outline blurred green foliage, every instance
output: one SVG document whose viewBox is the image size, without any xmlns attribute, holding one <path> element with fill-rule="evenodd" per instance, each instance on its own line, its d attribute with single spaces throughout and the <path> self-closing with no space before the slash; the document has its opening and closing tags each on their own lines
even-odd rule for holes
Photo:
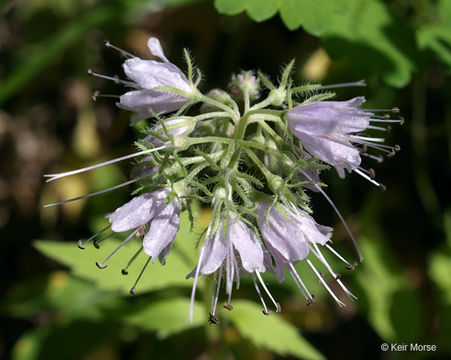
<svg viewBox="0 0 451 360">
<path fill-rule="evenodd" d="M 88 0 L 0 1 L 0 149 L 2 153 L 0 181 L 1 261 L 3 268 L 1 310 L 0 357 L 16 359 L 139 359 L 160 358 L 239 359 L 379 357 L 381 342 L 412 342 L 436 344 L 439 353 L 393 354 L 402 358 L 448 356 L 451 352 L 451 208 L 449 202 L 451 139 L 451 106 L 449 102 L 451 62 L 451 2 L 446 0 L 370 0 L 226 0 L 204 1 L 182 0 L 138 0 L 116 1 Z M 303 262 L 295 266 L 318 300 L 313 307 L 307 307 L 294 283 L 288 279 L 280 285 L 271 274 L 265 278 L 282 304 L 282 315 L 263 316 L 251 283 L 245 279 L 234 297 L 234 311 L 220 310 L 221 325 L 207 325 L 212 279 L 201 279 L 192 323 L 187 322 L 191 281 L 184 278 L 194 268 L 198 254 L 195 244 L 209 212 L 198 212 L 199 226 L 190 233 L 186 213 L 182 220 L 182 227 L 166 265 L 152 264 L 139 282 L 135 298 L 128 294 L 144 263 L 143 257 L 133 264 L 125 277 L 120 272 L 139 245 L 127 243 L 102 272 L 95 267 L 95 261 L 101 261 L 122 241 L 117 237 L 101 243 L 100 250 L 88 245 L 84 251 L 78 249 L 74 240 L 98 231 L 106 225 L 103 216 L 128 199 L 126 190 L 54 209 L 42 209 L 40 205 L 118 184 L 126 179 L 129 168 L 115 165 L 92 173 L 44 186 L 41 175 L 56 167 L 74 168 L 126 153 L 140 129 L 128 127 L 128 115 L 114 108 L 114 101 L 91 104 L 90 91 L 98 86 L 105 93 L 123 90 L 86 77 L 86 68 L 95 67 L 108 74 L 119 73 L 121 58 L 100 51 L 102 40 L 109 39 L 141 56 L 146 56 L 145 38 L 156 33 L 177 63 L 181 46 L 188 46 L 206 75 L 205 88 L 225 85 L 230 72 L 242 68 L 259 68 L 275 77 L 281 64 L 297 57 L 296 82 L 319 81 L 329 83 L 366 78 L 369 85 L 365 93 L 370 107 L 400 106 L 408 124 L 402 129 L 395 129 L 393 138 L 404 148 L 400 155 L 377 168 L 379 177 L 388 184 L 389 193 L 381 193 L 351 176 L 344 182 L 331 173 L 327 181 L 332 196 L 357 234 L 366 260 L 353 272 L 343 273 L 343 278 L 359 298 L 341 310 L 333 306 L 327 293 Z M 336 247 L 350 259 L 352 251 L 343 242 L 347 235 L 321 197 L 312 196 L 318 223 L 334 224 Z M 361 93 L 344 89 L 340 96 L 354 96 Z M 339 261 L 331 258 L 332 267 L 340 269 Z"/>
</svg>

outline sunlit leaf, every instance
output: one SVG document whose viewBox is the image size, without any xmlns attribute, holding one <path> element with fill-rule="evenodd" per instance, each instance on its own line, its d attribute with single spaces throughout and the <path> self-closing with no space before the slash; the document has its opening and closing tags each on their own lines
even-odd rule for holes
<svg viewBox="0 0 451 360">
<path fill-rule="evenodd" d="M 137 240 L 132 240 L 127 243 L 114 255 L 107 262 L 108 267 L 102 270 L 98 269 L 95 264 L 96 261 L 100 263 L 119 246 L 120 242 L 119 238 L 120 234 L 116 234 L 113 239 L 109 239 L 101 243 L 100 249 L 96 249 L 90 244 L 86 244 L 85 250 L 80 250 L 75 243 L 60 242 L 39 240 L 34 242 L 34 246 L 45 255 L 71 268 L 73 274 L 96 283 L 102 289 L 117 290 L 124 294 L 128 293 L 134 282 L 147 260 L 147 256 L 141 253 L 128 270 L 129 274 L 125 276 L 121 274 L 121 269 L 125 268 L 129 260 L 138 250 L 140 246 Z M 186 275 L 192 270 L 197 260 L 195 245 L 195 241 L 199 235 L 200 230 L 196 227 L 191 233 L 187 212 L 181 214 L 181 226 L 172 250 L 164 266 L 159 263 L 151 264 L 142 277 L 137 288 L 137 293 L 142 292 L 156 290 L 172 286 L 190 287 L 192 282 L 185 279 Z"/>
<path fill-rule="evenodd" d="M 153 302 L 146 302 L 137 307 L 120 317 L 120 320 L 127 324 L 134 325 L 146 330 L 156 331 L 158 339 L 162 339 L 188 329 L 197 327 L 205 324 L 206 322 L 204 317 L 205 311 L 202 305 L 196 301 L 194 304 L 194 317 L 191 323 L 188 318 L 190 304 L 190 300 L 186 298 L 174 297 Z"/>
<path fill-rule="evenodd" d="M 228 317 L 236 327 L 242 336 L 251 341 L 254 345 L 263 347 L 276 353 L 282 355 L 290 355 L 297 356 L 303 359 L 323 359 L 324 357 L 306 340 L 302 337 L 296 328 L 277 315 L 265 316 L 261 314 L 261 306 L 246 300 L 234 300 L 234 310 L 228 313 Z"/>
</svg>

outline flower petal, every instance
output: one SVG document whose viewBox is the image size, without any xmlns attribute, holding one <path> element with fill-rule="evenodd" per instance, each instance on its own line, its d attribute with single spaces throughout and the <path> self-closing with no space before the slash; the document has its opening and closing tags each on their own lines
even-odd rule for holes
<svg viewBox="0 0 451 360">
<path fill-rule="evenodd" d="M 114 211 L 114 213 L 109 216 L 109 220 L 112 225 L 111 228 L 114 232 L 121 232 L 136 228 L 147 223 L 149 221 L 154 217 L 156 213 L 160 212 L 165 203 L 167 197 L 168 191 L 167 189 L 162 189 L 156 191 L 135 197 L 130 201 Z"/>
<path fill-rule="evenodd" d="M 180 69 L 171 63 L 167 62 L 160 62 L 152 60 L 145 60 L 135 57 L 126 60 L 123 65 L 124 71 L 128 78 L 137 83 L 141 87 L 145 89 L 152 89 L 159 86 L 168 86 L 188 92 L 193 92 L 186 77 Z"/>
<path fill-rule="evenodd" d="M 165 57 L 164 52 L 162 48 L 161 44 L 158 38 L 154 37 L 150 37 L 148 40 L 147 44 L 150 51 L 153 55 L 159 58 L 165 62 L 169 62 L 167 58 Z"/>
<path fill-rule="evenodd" d="M 251 273 L 257 270 L 263 273 L 266 269 L 264 263 L 264 257 L 261 245 L 256 235 L 243 221 L 238 219 L 236 220 L 231 219 L 230 232 L 230 238 L 234 247 L 239 253 L 242 265 L 245 270 Z"/>
<path fill-rule="evenodd" d="M 120 102 L 116 103 L 119 108 L 130 111 L 136 112 L 140 114 L 140 119 L 137 119 L 138 121 L 146 118 L 154 117 L 149 110 L 149 108 L 158 115 L 171 112 L 177 110 L 189 101 L 187 98 L 166 92 L 154 90 L 145 89 L 143 90 L 131 91 L 120 96 Z"/>
<path fill-rule="evenodd" d="M 266 202 L 260 202 L 257 211 L 258 216 L 257 221 L 260 230 L 265 242 L 270 244 L 274 248 L 288 261 L 299 261 L 305 258 L 309 252 L 309 247 L 303 233 L 301 228 L 298 223 L 294 221 L 292 213 L 288 210 L 284 209 L 287 216 L 288 220 L 282 215 L 276 207 L 272 207 L 270 211 L 267 226 L 266 219 L 266 214 L 270 204 Z"/>
<path fill-rule="evenodd" d="M 203 247 L 205 247 L 204 252 L 204 257 L 200 266 L 200 274 L 208 274 L 212 273 L 218 269 L 221 264 L 222 264 L 227 253 L 227 249 L 226 240 L 224 232 L 223 222 L 221 222 L 219 228 L 213 237 L 210 237 L 205 240 Z"/>
<path fill-rule="evenodd" d="M 180 226 L 180 208 L 176 199 L 174 199 L 157 214 L 154 216 L 149 229 L 143 240 L 143 247 L 146 254 L 152 257 L 154 263 L 162 251 L 174 241 Z"/>
</svg>

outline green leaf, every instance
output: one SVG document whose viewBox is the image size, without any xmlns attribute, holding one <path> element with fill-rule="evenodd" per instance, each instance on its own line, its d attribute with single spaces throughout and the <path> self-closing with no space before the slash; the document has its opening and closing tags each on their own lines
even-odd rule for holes
<svg viewBox="0 0 451 360">
<path fill-rule="evenodd" d="M 366 260 L 359 267 L 355 273 L 358 282 L 364 293 L 359 296 L 358 304 L 367 310 L 369 321 L 377 333 L 386 341 L 405 341 L 417 339 L 422 327 L 422 312 L 417 293 L 409 286 L 394 258 L 390 254 L 390 249 L 385 246 L 382 238 L 361 238 L 359 244 Z"/>
<path fill-rule="evenodd" d="M 238 14 L 243 11 L 244 11 L 246 5 L 246 1 L 240 0 L 215 0 L 215 1 L 214 5 L 218 12 L 228 15 L 234 15 Z"/>
<path fill-rule="evenodd" d="M 420 49 L 429 50 L 433 52 L 448 68 L 451 72 L 451 8 L 450 1 L 446 0 L 440 0 L 437 5 L 437 10 L 438 18 L 434 20 L 434 21 L 419 28 L 417 32 L 417 39 Z"/>
<path fill-rule="evenodd" d="M 451 256 L 444 253 L 437 253 L 432 255 L 430 259 L 429 270 L 428 270 L 430 278 L 434 281 L 436 285 L 442 292 L 445 303 L 451 305 L 451 279 L 450 275 L 451 263 Z"/>
<path fill-rule="evenodd" d="M 131 240 L 126 244 L 113 256 L 107 262 L 108 267 L 102 270 L 98 269 L 95 264 L 96 260 L 100 263 L 120 245 L 118 238 L 122 234 L 116 234 L 113 239 L 102 242 L 99 250 L 87 243 L 86 250 L 80 250 L 75 243 L 71 243 L 39 240 L 34 242 L 34 246 L 41 252 L 47 256 L 71 268 L 73 274 L 96 284 L 102 289 L 119 291 L 124 294 L 128 293 L 139 273 L 147 260 L 147 256 L 143 252 L 129 268 L 127 276 L 121 275 L 121 271 L 126 265 L 128 261 L 140 247 L 139 241 Z M 187 212 L 182 212 L 181 217 L 181 225 L 170 254 L 164 266 L 159 263 L 151 264 L 142 277 L 137 288 L 137 293 L 161 289 L 173 286 L 190 287 L 193 283 L 185 279 L 186 275 L 191 271 L 197 261 L 195 242 L 200 232 L 200 227 L 195 227 L 191 233 Z"/>
<path fill-rule="evenodd" d="M 411 73 L 415 66 L 413 62 L 418 56 L 412 30 L 392 15 L 385 4 L 379 1 L 350 0 L 348 4 L 348 9 L 339 16 L 335 16 L 332 24 L 323 35 L 323 44 L 330 55 L 336 59 L 347 59 L 349 63 L 362 77 L 378 74 L 389 84 L 396 87 L 404 86 L 409 82 Z"/>
<path fill-rule="evenodd" d="M 272 17 L 277 13 L 279 6 L 279 0 L 247 0 L 242 2 L 247 4 L 246 8 L 248 16 L 257 22 L 260 22 L 268 19 Z"/>
<path fill-rule="evenodd" d="M 229 313 L 229 317 L 240 333 L 254 344 L 265 348 L 281 355 L 290 355 L 297 356 L 304 359 L 324 359 L 324 357 L 306 340 L 301 336 L 296 328 L 277 315 L 265 316 L 261 314 L 261 306 L 249 301 L 243 300 L 234 300 L 234 310 Z"/>
<path fill-rule="evenodd" d="M 204 314 L 205 310 L 201 304 L 197 302 L 194 303 L 194 314 L 196 314 L 192 322 L 189 322 L 188 317 L 190 304 L 190 300 L 186 298 L 176 297 L 157 301 L 152 303 L 146 302 L 141 304 L 137 310 L 135 305 L 133 311 L 120 316 L 120 320 L 130 325 L 134 325 L 146 330 L 156 331 L 157 336 L 160 340 L 188 329 L 198 327 L 205 324 L 205 319 L 199 314 Z"/>
<path fill-rule="evenodd" d="M 290 30 L 294 30 L 298 28 L 302 25 L 305 30 L 311 34 L 319 37 L 322 33 L 333 25 L 335 19 L 343 13 L 346 9 L 347 1 L 339 0 L 332 1 L 328 0 L 318 0 L 314 1 L 308 0 L 280 0 L 280 15 L 282 20 Z"/>
<path fill-rule="evenodd" d="M 35 316 L 43 312 L 57 312 L 74 317 L 90 319 L 97 319 L 102 318 L 102 309 L 106 307 L 117 306 L 120 302 L 119 298 L 113 294 L 95 288 L 91 283 L 74 277 L 63 271 L 56 271 L 52 273 L 44 275 L 38 275 L 24 282 L 17 283 L 2 299 L 2 309 L 11 316 L 27 318 Z"/>
</svg>

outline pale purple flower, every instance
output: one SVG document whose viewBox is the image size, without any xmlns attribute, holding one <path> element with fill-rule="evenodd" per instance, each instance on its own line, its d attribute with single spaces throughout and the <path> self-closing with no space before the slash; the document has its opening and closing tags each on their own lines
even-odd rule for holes
<svg viewBox="0 0 451 360">
<path fill-rule="evenodd" d="M 275 305 L 278 312 L 280 311 L 280 305 L 275 302 L 261 278 L 260 273 L 266 271 L 263 249 L 257 236 L 244 221 L 240 220 L 237 215 L 231 212 L 228 227 L 226 221 L 220 220 L 219 227 L 213 235 L 209 234 L 212 225 L 210 225 L 206 238 L 201 248 L 200 252 L 198 265 L 195 268 L 187 277 L 194 277 L 193 289 L 191 301 L 193 305 L 196 286 L 199 275 L 203 275 L 214 274 L 215 283 L 212 298 L 212 310 L 210 314 L 210 321 L 214 322 L 217 321 L 215 314 L 222 277 L 225 277 L 226 287 L 226 292 L 228 295 L 228 303 L 224 306 L 228 309 L 233 308 L 230 304 L 233 284 L 235 280 L 238 288 L 240 276 L 251 274 L 258 293 L 262 299 L 255 277 L 256 276 L 259 280 L 262 286 Z M 264 304 L 265 314 L 269 314 L 266 304 Z M 192 317 L 192 306 L 190 312 L 190 317 Z"/>
<path fill-rule="evenodd" d="M 356 97 L 347 101 L 325 101 L 302 104 L 289 110 L 286 115 L 290 131 L 301 140 L 304 149 L 317 158 L 335 167 L 340 177 L 345 178 L 345 169 L 350 172 L 355 171 L 377 185 L 381 185 L 368 177 L 368 171 L 360 167 L 362 154 L 372 158 L 377 158 L 373 155 L 366 154 L 366 148 L 371 147 L 392 154 L 399 148 L 378 144 L 385 139 L 356 135 L 368 129 L 384 130 L 386 129 L 369 124 L 372 122 L 402 122 L 402 120 L 392 120 L 377 116 L 373 112 L 358 108 L 365 101 L 365 97 Z"/>
<path fill-rule="evenodd" d="M 162 114 L 171 112 L 177 110 L 190 101 L 188 98 L 174 93 L 156 89 L 159 87 L 171 87 L 183 91 L 188 95 L 194 92 L 186 77 L 180 69 L 169 61 L 165 56 L 158 38 L 151 37 L 148 41 L 148 47 L 151 53 L 162 61 L 150 60 L 144 60 L 137 57 L 133 57 L 126 60 L 123 65 L 124 71 L 128 78 L 133 81 L 133 85 L 139 90 L 130 91 L 121 96 L 117 106 L 123 109 L 138 113 L 138 119 L 145 119 L 153 116 L 149 111 L 150 108 L 155 114 Z"/>
<path fill-rule="evenodd" d="M 258 226 L 268 250 L 274 260 L 275 266 L 274 268 L 271 263 L 266 264 L 268 268 L 275 272 L 279 281 L 282 282 L 285 274 L 285 268 L 287 268 L 290 274 L 309 304 L 314 301 L 314 296 L 310 293 L 294 266 L 295 262 L 305 260 L 315 273 L 334 299 L 340 305 L 344 305 L 336 296 L 319 273 L 308 257 L 310 253 L 314 254 L 328 270 L 347 294 L 353 296 L 340 280 L 340 276 L 333 271 L 322 254 L 318 245 L 326 247 L 348 265 L 349 268 L 353 266 L 341 257 L 329 244 L 333 229 L 329 227 L 317 224 L 311 216 L 307 213 L 294 207 L 289 208 L 279 203 L 273 207 L 269 202 L 260 201 L 257 210 L 257 220 Z"/>
<path fill-rule="evenodd" d="M 167 198 L 170 191 L 167 187 L 152 192 L 137 196 L 116 210 L 108 217 L 111 224 L 111 230 L 115 232 L 121 232 L 145 228 L 145 234 L 143 240 L 143 249 L 146 254 L 152 257 L 154 263 L 158 257 L 163 264 L 168 254 L 179 228 L 180 222 L 180 209 L 177 198 L 166 204 Z"/>
</svg>

